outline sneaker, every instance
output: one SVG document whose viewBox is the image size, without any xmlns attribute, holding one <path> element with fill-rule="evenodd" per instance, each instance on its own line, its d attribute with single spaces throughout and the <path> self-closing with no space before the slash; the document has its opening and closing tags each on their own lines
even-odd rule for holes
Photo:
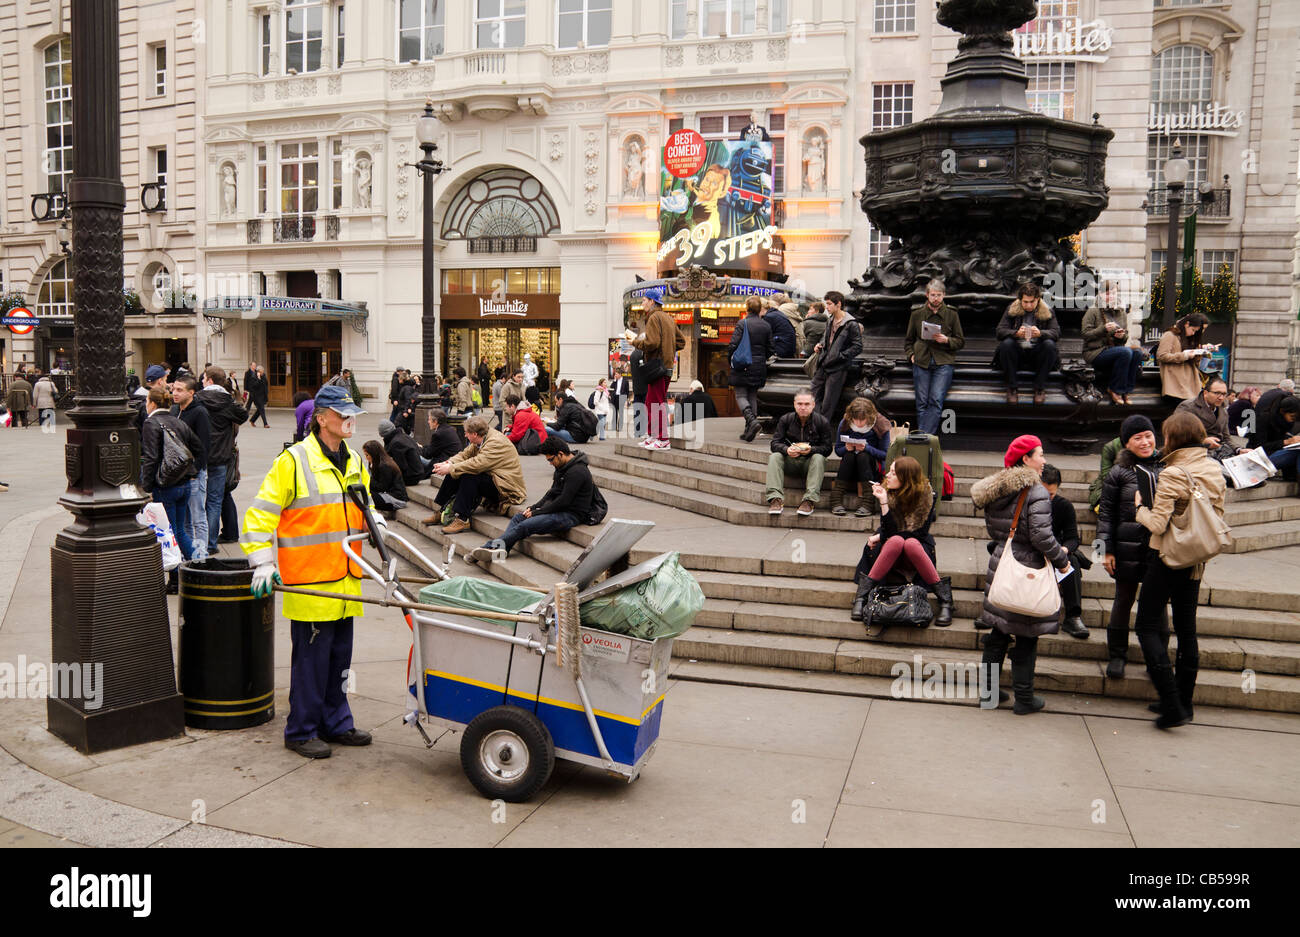
<svg viewBox="0 0 1300 937">
<path fill-rule="evenodd" d="M 284 744 L 287 749 L 294 751 L 306 758 L 315 759 L 328 758 L 331 754 L 331 749 L 327 743 L 318 738 L 313 738 L 304 740 L 285 740 Z"/>
<path fill-rule="evenodd" d="M 845 516 L 847 512 L 842 504 L 837 504 L 832 508 L 831 513 L 836 516 Z"/>
<path fill-rule="evenodd" d="M 770 515 L 779 515 L 782 513 L 784 506 L 783 500 L 779 498 L 777 499 L 773 499 L 768 502 Z"/>
<path fill-rule="evenodd" d="M 346 732 L 336 736 L 326 736 L 326 741 L 332 743 L 349 746 L 365 746 L 371 744 L 372 740 L 371 734 L 362 730 L 352 728 Z"/>
<path fill-rule="evenodd" d="M 860 504 L 854 513 L 854 516 L 860 518 L 866 518 L 870 516 L 870 512 L 865 504 Z"/>
<path fill-rule="evenodd" d="M 669 440 L 665 439 L 660 439 L 658 440 L 654 440 L 648 448 L 656 450 L 667 450 L 671 449 L 671 444 Z"/>
<path fill-rule="evenodd" d="M 465 560 L 470 563 L 488 566 L 497 558 L 505 547 L 490 541 L 465 555 Z"/>
<path fill-rule="evenodd" d="M 639 444 L 642 448 L 649 449 L 655 449 L 657 440 L 650 437 L 644 437 Z"/>
<path fill-rule="evenodd" d="M 797 513 L 800 516 L 810 516 L 814 513 L 815 507 L 811 501 L 806 499 L 800 503 Z"/>
<path fill-rule="evenodd" d="M 458 516 L 453 519 L 451 523 L 441 528 L 441 532 L 448 535 L 454 535 L 465 531 L 471 529 L 471 524 L 469 520 Z"/>
</svg>

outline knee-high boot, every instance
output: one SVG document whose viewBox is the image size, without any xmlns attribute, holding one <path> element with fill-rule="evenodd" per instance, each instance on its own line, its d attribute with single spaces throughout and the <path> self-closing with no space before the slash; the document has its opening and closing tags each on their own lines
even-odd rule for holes
<svg viewBox="0 0 1300 937">
<path fill-rule="evenodd" d="M 1155 721 L 1158 728 L 1166 729 L 1185 724 L 1191 718 L 1183 707 L 1179 694 L 1173 668 L 1167 665 L 1161 666 L 1147 665 L 1148 673 L 1160 698 L 1159 703 L 1162 712 Z"/>
<path fill-rule="evenodd" d="M 1175 667 L 1175 681 L 1178 692 L 1179 700 L 1190 721 L 1193 717 L 1193 698 L 1199 667 L 1199 654 L 1185 654 L 1179 653 L 1177 657 Z"/>
<path fill-rule="evenodd" d="M 1037 652 L 1036 646 L 1024 659 L 1017 661 L 1013 658 L 1012 665 L 1012 678 L 1015 701 L 1013 708 L 1014 714 L 1026 714 L 1036 712 L 1044 708 L 1045 700 L 1041 697 L 1034 695 L 1034 674 Z"/>
<path fill-rule="evenodd" d="M 877 583 L 867 575 L 859 573 L 856 577 L 857 590 L 850 614 L 852 620 L 862 622 L 864 615 L 864 604 L 871 590 Z"/>
<path fill-rule="evenodd" d="M 985 686 L 998 686 L 998 697 L 999 703 L 1009 701 L 1011 697 L 1009 693 L 1001 688 L 1001 668 L 1006 655 L 1007 639 L 1006 635 L 994 629 L 985 638 L 981 667 L 984 672 Z"/>
</svg>

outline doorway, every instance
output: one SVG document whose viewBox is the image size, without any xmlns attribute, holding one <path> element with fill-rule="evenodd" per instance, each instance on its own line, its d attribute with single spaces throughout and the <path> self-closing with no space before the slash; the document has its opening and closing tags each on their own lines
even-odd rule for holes
<svg viewBox="0 0 1300 937">
<path fill-rule="evenodd" d="M 700 378 L 717 409 L 719 417 L 733 417 L 742 416 L 729 384 L 730 369 L 727 345 L 701 342 L 699 346 L 703 358 Z"/>
<path fill-rule="evenodd" d="M 314 396 L 321 386 L 341 369 L 341 322 L 320 320 L 304 322 L 268 322 L 266 326 L 268 397 L 270 407 L 291 407 L 293 397 L 301 392 Z"/>
</svg>

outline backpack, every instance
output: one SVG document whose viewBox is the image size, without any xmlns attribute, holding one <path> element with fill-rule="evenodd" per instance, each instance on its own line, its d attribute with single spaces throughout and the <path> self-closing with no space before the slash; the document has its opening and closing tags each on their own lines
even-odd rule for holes
<svg viewBox="0 0 1300 937">
<path fill-rule="evenodd" d="M 747 327 L 742 320 L 741 326 L 742 336 L 730 359 L 731 364 L 734 369 L 739 370 L 749 367 L 753 362 L 751 345 Z"/>
<path fill-rule="evenodd" d="M 608 512 L 608 506 L 599 489 L 593 483 L 591 507 L 591 512 L 586 522 L 590 525 L 596 525 L 602 523 Z"/>
<path fill-rule="evenodd" d="M 1211 502 L 1188 471 L 1180 466 L 1191 486 L 1191 496 L 1185 511 L 1172 517 L 1162 537 L 1158 549 L 1160 559 L 1169 569 L 1184 569 L 1208 561 L 1233 543 L 1231 528 L 1215 511 Z"/>
<path fill-rule="evenodd" d="M 594 411 L 595 403 L 595 390 L 589 396 L 587 403 L 587 407 Z"/>
<path fill-rule="evenodd" d="M 540 454 L 540 435 L 538 431 L 535 427 L 530 427 L 519 441 L 514 444 L 517 451 L 521 456 L 528 456 Z"/>
<path fill-rule="evenodd" d="M 183 442 L 172 428 L 162 425 L 162 452 L 156 471 L 156 482 L 163 487 L 169 487 L 183 483 L 193 474 L 194 464 L 194 457 L 188 446 Z"/>
<path fill-rule="evenodd" d="M 579 407 L 579 416 L 583 430 L 588 440 L 595 436 L 598 431 L 598 419 L 596 415 L 592 410 Z"/>
<path fill-rule="evenodd" d="M 942 500 L 952 500 L 955 494 L 955 473 L 948 463 L 944 461 L 943 466 Z"/>
</svg>

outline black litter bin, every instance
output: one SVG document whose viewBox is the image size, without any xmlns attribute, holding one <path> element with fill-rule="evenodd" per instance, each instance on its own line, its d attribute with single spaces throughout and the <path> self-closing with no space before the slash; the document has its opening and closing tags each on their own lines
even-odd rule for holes
<svg viewBox="0 0 1300 937">
<path fill-rule="evenodd" d="M 240 729 L 265 723 L 274 718 L 274 596 L 259 598 L 250 594 L 253 571 L 244 561 L 212 558 L 202 561 L 181 564 L 179 584 L 180 607 L 179 680 L 187 726 L 206 729 Z"/>
</svg>

